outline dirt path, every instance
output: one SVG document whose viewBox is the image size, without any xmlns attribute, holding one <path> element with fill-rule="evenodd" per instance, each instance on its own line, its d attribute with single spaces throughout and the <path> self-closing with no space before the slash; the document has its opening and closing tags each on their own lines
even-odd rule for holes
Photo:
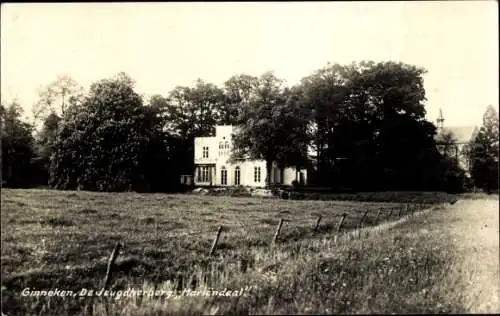
<svg viewBox="0 0 500 316">
<path fill-rule="evenodd" d="M 464 303 L 472 313 L 500 313 L 500 276 L 499 235 L 499 200 L 461 200 L 451 207 L 450 225 L 447 229 L 453 238 L 458 259 L 450 274 L 460 273 L 451 277 L 459 277 L 464 284 L 465 290 L 463 294 Z"/>
</svg>

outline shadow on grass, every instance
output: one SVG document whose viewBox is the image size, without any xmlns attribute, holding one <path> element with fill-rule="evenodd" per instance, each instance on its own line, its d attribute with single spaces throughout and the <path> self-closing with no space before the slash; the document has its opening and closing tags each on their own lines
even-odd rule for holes
<svg viewBox="0 0 500 316">
<path fill-rule="evenodd" d="M 44 219 L 40 220 L 40 224 L 44 225 L 48 225 L 54 227 L 67 227 L 74 226 L 75 224 L 73 221 L 65 218 L 59 217 L 54 217 L 56 218 L 52 218 Z"/>
</svg>

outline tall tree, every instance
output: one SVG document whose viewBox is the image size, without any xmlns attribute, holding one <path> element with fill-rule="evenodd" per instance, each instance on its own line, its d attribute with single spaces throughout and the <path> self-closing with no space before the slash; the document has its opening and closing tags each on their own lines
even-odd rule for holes
<svg viewBox="0 0 500 316">
<path fill-rule="evenodd" d="M 157 188 L 162 191 L 176 189 L 179 183 L 178 180 L 180 175 L 186 173 L 192 163 L 192 157 L 189 157 L 188 150 L 192 144 L 188 144 L 185 140 L 184 136 L 177 131 L 178 125 L 178 121 L 172 120 L 171 104 L 169 99 L 160 95 L 153 95 L 149 102 L 149 106 L 156 114 L 158 121 L 160 132 L 162 142 L 157 141 L 155 142 L 157 150 L 152 151 L 148 157 L 151 159 L 150 166 L 155 166 L 156 170 L 156 178 L 158 183 L 153 183 L 153 188 Z"/>
<path fill-rule="evenodd" d="M 72 77 L 65 75 L 59 75 L 56 79 L 40 89 L 39 94 L 39 100 L 33 105 L 32 110 L 35 125 L 39 122 L 44 120 L 47 116 L 53 113 L 59 115 L 63 115 L 68 107 L 81 101 L 84 95 L 84 89 Z"/>
<path fill-rule="evenodd" d="M 54 112 L 51 112 L 44 120 L 41 129 L 36 133 L 35 142 L 35 148 L 37 156 L 33 161 L 36 167 L 38 173 L 33 179 L 37 184 L 44 185 L 48 185 L 50 162 L 50 158 L 54 150 L 54 145 L 56 141 L 59 125 L 62 118 Z"/>
<path fill-rule="evenodd" d="M 445 131 L 445 132 L 438 134 L 436 138 L 436 142 L 441 152 L 444 156 L 451 157 L 457 157 L 457 141 L 456 137 L 453 133 L 449 131 Z"/>
<path fill-rule="evenodd" d="M 236 125 L 240 123 L 244 115 L 243 110 L 248 107 L 255 90 L 259 79 L 256 77 L 245 74 L 240 74 L 233 76 L 224 83 L 225 107 L 224 115 L 222 118 L 222 123 Z"/>
<path fill-rule="evenodd" d="M 470 140 L 463 146 L 460 154 L 465 158 L 465 166 L 471 181 L 471 186 L 473 183 L 472 176 L 471 171 L 472 173 L 472 166 L 473 162 L 472 158 L 472 149 L 474 146 L 474 141 L 477 136 L 479 132 L 479 127 L 476 126 L 473 131 Z"/>
<path fill-rule="evenodd" d="M 220 109 L 223 102 L 223 91 L 211 83 L 210 84 L 198 79 L 193 87 L 176 87 L 169 93 L 167 111 L 167 117 L 173 131 L 187 138 L 191 138 L 195 136 L 205 136 L 208 134 L 214 133 L 216 124 L 220 121 Z"/>
<path fill-rule="evenodd" d="M 7 106 L 0 105 L 0 121 L 1 143 L 1 171 L 2 177 L 0 181 L 6 186 L 11 187 L 26 187 L 30 185 L 31 179 L 31 159 L 35 156 L 34 147 L 34 139 L 32 135 L 32 126 L 21 120 L 22 108 L 19 103 L 15 101 Z"/>
<path fill-rule="evenodd" d="M 41 130 L 39 134 L 38 144 L 39 146 L 39 154 L 43 157 L 48 158 L 51 153 L 53 144 L 54 144 L 57 136 L 58 128 L 59 124 L 61 120 L 61 117 L 55 113 L 51 113 L 45 119 Z"/>
<path fill-rule="evenodd" d="M 499 183 L 498 165 L 499 163 L 499 121 L 498 114 L 494 107 L 490 105 L 483 116 L 483 122 L 476 136 L 471 141 L 466 150 L 466 153 L 468 157 L 471 175 L 476 186 L 483 189 L 489 193 L 492 190 L 497 190 Z"/>
<path fill-rule="evenodd" d="M 277 144 L 279 151 L 276 160 L 281 168 L 292 166 L 295 167 L 297 172 L 302 168 L 308 166 L 309 162 L 309 151 L 313 137 L 313 133 L 311 128 L 312 116 L 310 109 L 301 102 L 301 87 L 297 86 L 290 89 L 286 87 L 283 93 L 283 101 L 276 104 L 274 110 L 274 114 L 276 117 L 276 126 L 281 134 L 283 132 L 283 141 Z"/>
<path fill-rule="evenodd" d="M 184 155 L 183 164 L 180 168 L 187 174 L 191 174 L 194 170 L 194 164 L 193 160 L 194 152 L 194 137 L 207 136 L 215 133 L 215 126 L 220 123 L 225 115 L 224 100 L 224 95 L 222 90 L 213 84 L 198 79 L 193 87 L 176 87 L 169 93 L 165 116 L 169 130 L 176 135 L 178 135 L 182 144 L 180 148 Z"/>
<path fill-rule="evenodd" d="M 364 62 L 357 65 L 358 71 L 352 82 L 350 101 L 359 111 L 354 112 L 360 115 L 351 119 L 369 133 L 369 142 L 358 141 L 352 142 L 354 153 L 359 152 L 359 146 L 365 147 L 362 165 L 357 170 L 371 170 L 363 173 L 373 180 L 365 179 L 365 183 L 380 183 L 384 187 L 390 186 L 397 188 L 413 183 L 420 183 L 419 176 L 412 171 L 421 170 L 430 163 L 430 156 L 434 157 L 433 165 L 440 162 L 436 160 L 435 145 L 434 138 L 435 130 L 430 123 L 425 121 L 425 90 L 423 86 L 423 77 L 425 69 L 407 64 L 391 62 Z M 344 135 L 337 134 L 341 139 Z"/>
<path fill-rule="evenodd" d="M 248 104 L 242 111 L 242 120 L 233 138 L 235 148 L 232 159 L 247 157 L 251 159 L 263 159 L 266 163 L 266 186 L 269 187 L 271 180 L 270 176 L 273 162 L 277 162 L 281 168 L 287 165 L 301 166 L 307 156 L 307 147 L 309 139 L 307 134 L 309 118 L 298 100 L 297 92 L 285 89 L 283 80 L 277 77 L 271 72 L 266 72 L 259 78 L 252 96 Z"/>
<path fill-rule="evenodd" d="M 277 77 L 271 72 L 267 72 L 260 76 L 256 84 L 254 92 L 248 105 L 243 112 L 243 119 L 236 132 L 233 136 L 234 151 L 232 158 L 236 159 L 244 157 L 254 160 L 261 159 L 266 161 L 266 186 L 269 187 L 271 181 L 270 176 L 273 161 L 278 157 L 279 151 L 277 144 L 283 141 L 282 136 L 277 134 L 278 129 L 275 122 L 280 118 L 279 112 L 276 107 L 283 99 L 281 94 L 283 90 L 283 80 Z"/>
<path fill-rule="evenodd" d="M 134 91 L 133 81 L 126 75 L 121 73 L 114 78 L 102 80 L 91 85 L 89 95 L 85 97 L 81 105 L 69 107 L 63 117 L 57 139 L 54 145 L 54 154 L 51 160 L 51 185 L 61 189 L 74 189 L 79 188 L 87 190 L 112 191 L 120 191 L 129 189 L 140 190 L 148 190 L 148 178 L 154 170 L 148 165 L 151 151 L 155 146 L 161 145 L 162 141 L 157 139 L 161 132 L 162 124 L 154 108 L 143 106 L 142 97 Z"/>
<path fill-rule="evenodd" d="M 435 129 L 425 118 L 423 76 L 425 69 L 401 63 L 364 61 L 344 66 L 330 64 L 302 80 L 303 100 L 311 109 L 314 117 L 315 133 L 315 143 L 318 154 L 318 171 L 323 177 L 319 182 L 325 184 L 346 181 L 355 186 L 363 185 L 384 187 L 387 185 L 396 186 L 411 182 L 406 176 L 414 170 L 421 170 L 423 166 L 415 167 L 415 159 L 419 157 L 418 163 L 434 161 L 435 165 L 439 164 L 439 155 L 435 151 L 434 135 Z M 338 172 L 344 173 L 343 178 Z"/>
<path fill-rule="evenodd" d="M 301 101 L 311 112 L 313 119 L 314 136 L 313 147 L 317 154 L 317 163 L 318 174 L 323 177 L 317 180 L 321 183 L 328 181 L 327 169 L 331 167 L 332 159 L 336 159 L 333 147 L 332 138 L 335 132 L 335 127 L 338 122 L 339 116 L 341 112 L 349 93 L 349 75 L 352 69 L 343 65 L 329 63 L 328 65 L 314 72 L 313 74 L 302 79 L 301 84 L 301 90 L 302 92 Z"/>
</svg>

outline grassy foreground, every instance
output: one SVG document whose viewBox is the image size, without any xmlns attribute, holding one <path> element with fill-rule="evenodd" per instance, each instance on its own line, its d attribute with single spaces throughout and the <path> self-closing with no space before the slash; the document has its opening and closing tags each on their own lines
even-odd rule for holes
<svg viewBox="0 0 500 316">
<path fill-rule="evenodd" d="M 467 312 L 470 308 L 466 304 L 467 286 L 458 273 L 450 275 L 462 254 L 457 251 L 453 236 L 445 228 L 450 222 L 450 212 L 438 210 L 397 222 L 400 204 L 321 201 L 291 201 L 199 196 L 148 194 L 102 194 L 83 192 L 62 192 L 38 190 L 2 190 L 2 310 L 9 315 L 150 315 L 187 314 L 384 313 Z M 98 290 L 102 285 L 107 257 L 117 240 L 125 245 L 118 259 L 113 286 L 113 290 L 157 290 L 163 295 L 155 296 L 111 297 L 28 297 L 20 295 L 24 289 L 41 290 L 55 288 L 81 293 L 82 288 Z M 387 222 L 358 236 L 335 233 L 339 215 L 348 211 L 344 230 L 354 229 L 365 210 L 370 211 L 366 225 L 375 225 L 374 216 L 381 207 L 383 211 L 379 221 Z M 218 225 L 226 226 L 214 257 L 207 255 Z M 283 226 L 279 244 L 269 245 L 279 218 L 291 220 Z M 319 233 L 313 234 L 311 229 L 318 214 L 323 216 Z M 224 289 L 231 291 L 231 296 L 208 296 Z M 417 205 L 409 205 L 409 212 L 417 209 Z M 188 289 L 199 292 L 189 297 Z"/>
</svg>

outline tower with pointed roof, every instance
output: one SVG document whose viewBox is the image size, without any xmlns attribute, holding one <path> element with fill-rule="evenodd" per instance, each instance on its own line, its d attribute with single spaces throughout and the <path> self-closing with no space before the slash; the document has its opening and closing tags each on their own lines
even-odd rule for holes
<svg viewBox="0 0 500 316">
<path fill-rule="evenodd" d="M 440 108 L 439 111 L 439 115 L 436 121 L 437 123 L 438 134 L 441 134 L 443 132 L 444 124 L 444 119 L 442 111 L 442 108 Z"/>
</svg>

